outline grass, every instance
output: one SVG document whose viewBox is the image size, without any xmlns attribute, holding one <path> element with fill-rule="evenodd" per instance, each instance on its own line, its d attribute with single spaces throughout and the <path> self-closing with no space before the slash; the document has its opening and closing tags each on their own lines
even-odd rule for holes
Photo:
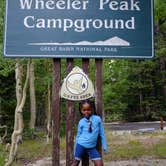
<svg viewBox="0 0 166 166">
<path fill-rule="evenodd" d="M 25 141 L 21 146 L 20 144 L 20 147 L 19 151 L 21 152 L 18 156 L 18 157 L 23 158 L 26 156 L 26 158 L 31 159 L 38 154 L 37 157 L 37 158 L 41 158 L 45 155 L 49 156 L 47 157 L 51 156 L 50 150 L 51 148 L 51 144 L 49 144 L 51 143 L 47 144 L 42 140 L 29 140 Z"/>
<path fill-rule="evenodd" d="M 165 133 L 158 133 L 140 134 L 142 135 L 136 134 L 127 134 L 119 136 L 120 135 L 114 136 L 116 135 L 111 135 L 111 133 L 107 133 L 107 137 L 109 148 L 109 153 L 103 156 L 105 161 L 120 160 L 125 160 L 137 158 L 150 156 L 156 158 L 165 158 L 166 156 L 166 140 Z"/>
<path fill-rule="evenodd" d="M 159 143 L 155 145 L 154 146 L 153 150 L 154 154 L 155 155 L 159 157 L 160 158 L 165 158 L 166 156 L 166 140 L 164 140 Z"/>
<path fill-rule="evenodd" d="M 0 166 L 5 164 L 6 153 L 4 149 L 5 149 L 5 145 L 1 144 L 0 145 Z"/>
<path fill-rule="evenodd" d="M 108 154 L 104 155 L 103 154 L 104 161 L 121 160 L 127 159 L 132 159 L 136 158 L 145 157 L 164 158 L 166 157 L 166 134 L 164 133 L 160 133 L 138 134 L 129 134 L 119 135 L 112 135 L 110 131 L 106 131 L 108 146 L 109 150 Z M 43 136 L 41 139 L 30 140 L 28 139 L 23 141 L 23 142 L 19 147 L 17 158 L 17 162 L 16 160 L 13 166 L 21 166 L 27 163 L 43 158 L 52 156 L 52 144 L 51 140 L 47 145 Z M 60 141 L 61 143 L 60 147 L 61 151 L 60 154 L 62 159 L 65 159 L 66 139 L 61 137 Z M 4 165 L 4 161 L 6 156 L 5 147 L 5 145 L 0 145 L 0 165 Z"/>
<path fill-rule="evenodd" d="M 126 144 L 122 144 L 120 145 L 116 144 L 112 144 L 109 148 L 112 148 L 110 149 L 110 153 L 107 153 L 109 154 L 105 156 L 105 159 L 106 161 L 115 160 L 128 159 L 137 158 L 141 156 L 145 155 L 145 151 L 144 148 L 139 141 L 130 141 Z"/>
</svg>

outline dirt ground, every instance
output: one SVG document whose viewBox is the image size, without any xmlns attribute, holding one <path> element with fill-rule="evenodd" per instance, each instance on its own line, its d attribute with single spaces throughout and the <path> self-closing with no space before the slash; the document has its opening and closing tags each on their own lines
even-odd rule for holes
<svg viewBox="0 0 166 166">
<path fill-rule="evenodd" d="M 128 160 L 116 161 L 106 162 L 105 161 L 104 166 L 166 166 L 166 159 L 154 159 L 150 157 L 143 157 L 143 158 L 132 160 Z M 51 158 L 45 158 L 40 160 L 39 160 L 34 163 L 27 164 L 26 166 L 51 166 Z M 60 166 L 65 166 L 65 161 L 61 161 Z M 93 166 L 92 162 L 91 164 L 90 162 L 90 166 Z"/>
<path fill-rule="evenodd" d="M 158 133 L 165 133 L 165 131 L 161 132 L 162 131 L 157 131 L 156 134 L 156 136 L 152 136 L 150 133 L 149 135 L 135 134 L 135 130 L 133 135 L 130 129 L 130 133 L 127 132 L 129 131 L 119 131 L 114 133 L 109 131 L 107 131 L 107 136 L 109 136 L 111 134 L 115 135 L 114 136 L 114 143 L 119 145 L 124 144 L 126 144 L 130 139 L 130 141 L 135 140 L 135 141 L 138 140 L 146 147 L 147 145 L 148 147 L 153 145 L 157 143 L 161 140 L 165 138 L 165 134 L 161 134 L 161 135 Z M 110 162 L 108 158 L 107 161 L 108 162 L 104 162 L 104 166 L 166 166 L 166 158 L 158 159 L 148 156 L 144 156 L 136 159 L 123 160 L 111 161 Z M 50 166 L 52 165 L 51 160 L 51 158 L 44 158 L 33 162 L 33 163 L 24 164 L 27 166 Z M 60 165 L 61 166 L 66 166 L 65 160 L 61 160 Z M 90 162 L 90 166 L 93 166 L 93 164 L 94 163 Z M 81 166 L 81 164 L 79 165 Z"/>
</svg>

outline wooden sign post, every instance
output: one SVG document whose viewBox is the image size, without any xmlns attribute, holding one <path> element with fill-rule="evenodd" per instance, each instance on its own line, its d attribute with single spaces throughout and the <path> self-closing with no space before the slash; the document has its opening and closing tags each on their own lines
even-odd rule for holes
<svg viewBox="0 0 166 166">
<path fill-rule="evenodd" d="M 73 129 L 74 125 L 74 114 L 75 114 L 74 110 L 74 106 L 73 102 L 68 100 L 66 103 L 66 166 L 71 166 L 72 159 L 73 159 L 74 139 L 74 133 Z M 69 74 L 73 67 L 73 60 L 74 59 L 70 58 L 68 59 L 67 60 L 67 74 Z"/>
<path fill-rule="evenodd" d="M 87 58 L 83 58 L 82 61 L 82 67 L 85 73 L 89 76 L 90 76 L 90 70 L 89 59 Z M 82 162 L 82 166 L 88 166 L 89 164 L 89 159 L 88 155 L 85 155 L 83 158 Z"/>
<path fill-rule="evenodd" d="M 53 59 L 53 86 L 52 91 L 53 89 L 52 96 L 52 105 L 53 125 L 53 136 L 52 157 L 52 165 L 55 166 L 59 166 L 60 164 L 60 132 L 59 127 L 60 129 L 60 96 L 59 96 L 61 77 L 61 63 L 60 59 Z M 75 114 L 73 102 L 68 100 L 66 103 L 66 155 L 66 166 L 70 166 L 73 159 L 74 135 L 73 129 L 74 123 L 74 114 Z M 95 73 L 95 86 L 96 84 L 95 93 L 95 98 L 96 108 L 98 115 L 102 117 L 102 59 L 95 59 L 95 68 L 96 66 Z M 90 66 L 89 59 L 87 58 L 83 58 L 82 61 L 82 67 L 84 72 L 89 76 L 90 74 Z M 67 59 L 67 74 L 69 74 L 73 67 L 74 62 L 72 58 L 68 58 L 70 59 Z M 82 166 L 88 166 L 89 164 L 89 157 L 85 155 L 82 161 Z M 101 153 L 101 146 L 102 145 L 98 144 L 98 148 Z"/>
<path fill-rule="evenodd" d="M 60 129 L 60 100 L 59 91 L 60 87 L 61 67 L 61 60 L 59 59 L 53 59 L 53 77 L 52 94 L 52 122 L 53 120 L 52 127 L 52 165 L 55 166 L 59 166 L 60 164 Z"/>
</svg>

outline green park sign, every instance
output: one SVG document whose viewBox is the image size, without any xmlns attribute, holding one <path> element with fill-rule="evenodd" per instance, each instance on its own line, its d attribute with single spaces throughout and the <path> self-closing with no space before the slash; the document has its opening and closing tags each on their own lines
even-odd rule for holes
<svg viewBox="0 0 166 166">
<path fill-rule="evenodd" d="M 154 48 L 153 41 L 153 0 L 6 0 L 5 28 L 4 41 L 4 53 L 5 57 L 40 57 L 63 58 L 139 58 L 152 58 L 154 53 L 153 52 Z"/>
</svg>

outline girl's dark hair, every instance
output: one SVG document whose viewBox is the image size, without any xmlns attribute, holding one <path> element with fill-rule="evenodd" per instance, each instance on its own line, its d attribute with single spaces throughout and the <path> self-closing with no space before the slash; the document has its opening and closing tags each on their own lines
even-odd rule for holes
<svg viewBox="0 0 166 166">
<path fill-rule="evenodd" d="M 88 104 L 91 106 L 92 112 L 93 115 L 97 115 L 96 109 L 95 106 L 95 102 L 91 100 L 87 99 L 88 100 L 83 100 L 80 102 L 79 103 L 79 110 L 82 116 L 81 109 L 82 105 L 87 103 Z"/>
</svg>

